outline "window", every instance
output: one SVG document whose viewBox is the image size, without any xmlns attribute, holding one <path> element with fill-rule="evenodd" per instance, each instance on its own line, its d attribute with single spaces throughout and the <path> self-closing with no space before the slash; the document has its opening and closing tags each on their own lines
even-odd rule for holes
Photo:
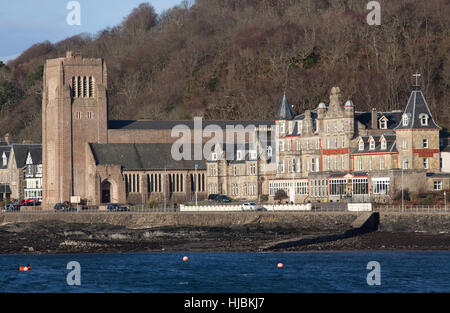
<svg viewBox="0 0 450 313">
<path fill-rule="evenodd" d="M 381 148 L 382 150 L 386 150 L 387 148 L 387 143 L 385 139 L 382 139 L 381 144 Z"/>
<path fill-rule="evenodd" d="M 295 193 L 298 195 L 307 195 L 308 193 L 308 182 L 306 181 L 302 181 L 298 182 L 295 182 Z"/>
<path fill-rule="evenodd" d="M 284 141 L 282 140 L 280 140 L 279 145 L 280 151 L 284 151 Z"/>
<path fill-rule="evenodd" d="M 402 120 L 402 125 L 404 126 L 408 126 L 408 117 L 407 115 L 403 115 Z"/>
<path fill-rule="evenodd" d="M 298 140 L 296 140 L 296 150 L 298 151 L 302 150 L 300 148 L 300 141 Z"/>
<path fill-rule="evenodd" d="M 81 119 L 81 112 L 76 112 L 76 114 L 75 118 L 77 119 Z"/>
<path fill-rule="evenodd" d="M 359 150 L 362 151 L 364 150 L 364 142 L 362 139 L 359 143 Z"/>
<path fill-rule="evenodd" d="M 293 123 L 291 120 L 288 125 L 289 129 L 289 134 L 293 133 L 292 132 L 293 127 Z"/>
<path fill-rule="evenodd" d="M 369 157 L 369 170 L 372 170 L 372 157 Z"/>
<path fill-rule="evenodd" d="M 375 141 L 376 140 L 372 139 L 370 141 L 370 150 L 375 150 Z"/>
<path fill-rule="evenodd" d="M 428 148 L 428 139 L 423 139 L 423 146 L 424 150 L 426 148 Z"/>
<path fill-rule="evenodd" d="M 255 175 L 256 173 L 256 166 L 255 164 L 251 164 L 250 167 L 250 173 L 251 175 Z"/>
<path fill-rule="evenodd" d="M 441 190 L 442 190 L 442 181 L 434 181 L 434 190 L 438 191 Z"/>
<path fill-rule="evenodd" d="M 407 159 L 404 159 L 403 162 L 403 169 L 408 169 L 408 163 L 409 163 Z"/>
<path fill-rule="evenodd" d="M 88 111 L 90 112 L 87 112 L 87 119 L 92 119 L 92 112 Z"/>
<path fill-rule="evenodd" d="M 330 140 L 328 137 L 327 142 L 327 149 L 330 149 L 331 147 Z"/>
<path fill-rule="evenodd" d="M 87 77 L 83 77 L 83 97 L 87 97 L 88 93 L 87 92 Z"/>
<path fill-rule="evenodd" d="M 353 181 L 353 194 L 358 195 L 363 195 L 368 194 L 368 179 L 366 178 L 354 178 Z"/>
<path fill-rule="evenodd" d="M 402 143 L 402 147 L 403 149 L 407 149 L 408 144 L 407 146 L 407 140 L 405 139 L 403 139 Z"/>
<path fill-rule="evenodd" d="M 278 172 L 280 173 L 284 173 L 284 160 L 280 160 L 278 166 Z"/>
<path fill-rule="evenodd" d="M 428 126 L 428 122 L 429 118 L 427 114 L 422 114 L 424 113 L 420 114 L 419 118 L 421 123 L 421 126 Z"/>
<path fill-rule="evenodd" d="M 345 156 L 342 156 L 342 168 L 343 170 L 346 169 L 345 158 Z"/>
<path fill-rule="evenodd" d="M 342 140 L 342 148 L 345 148 L 345 137 L 343 137 Z"/>
<path fill-rule="evenodd" d="M 285 127 L 284 122 L 281 122 L 280 125 L 280 133 L 284 133 L 285 131 Z"/>
<path fill-rule="evenodd" d="M 428 158 L 425 158 L 423 159 L 424 169 L 429 169 L 429 162 Z"/>
<path fill-rule="evenodd" d="M 90 76 L 89 79 L 89 97 L 93 97 L 94 95 L 94 80 L 92 76 Z"/>
<path fill-rule="evenodd" d="M 362 158 L 358 158 L 357 163 L 357 170 L 362 170 Z"/>
<path fill-rule="evenodd" d="M 313 172 L 317 171 L 316 168 L 317 167 L 318 169 L 317 163 L 316 165 L 316 160 L 317 159 L 313 158 L 311 160 L 311 171 Z"/>
<path fill-rule="evenodd" d="M 216 161 L 217 159 L 217 153 L 212 153 L 212 161 Z"/>
<path fill-rule="evenodd" d="M 302 121 L 298 121 L 298 134 L 302 134 L 302 130 L 303 122 Z"/>
<path fill-rule="evenodd" d="M 296 168 L 297 172 L 300 172 L 300 158 L 297 158 L 297 164 Z"/>
<path fill-rule="evenodd" d="M 250 152 L 250 159 L 252 160 L 256 160 L 257 158 L 257 151 L 253 150 L 251 151 Z"/>
<path fill-rule="evenodd" d="M 376 179 L 372 179 L 373 185 L 373 190 L 374 194 L 389 194 L 390 179 L 388 178 L 374 178 Z"/>
<path fill-rule="evenodd" d="M 267 146 L 266 151 L 268 157 L 271 157 L 272 155 L 272 147 L 271 146 Z"/>
<path fill-rule="evenodd" d="M 287 140 L 287 151 L 291 151 L 291 141 L 289 140 Z"/>
<path fill-rule="evenodd" d="M 330 130 L 330 126 L 328 122 L 327 124 L 327 131 L 329 134 Z"/>
<path fill-rule="evenodd" d="M 242 151 L 237 151 L 237 160 L 242 160 Z"/>
<path fill-rule="evenodd" d="M 2 156 L 2 161 L 3 167 L 6 167 L 7 165 L 7 158 L 4 152 Z"/>
<path fill-rule="evenodd" d="M 347 180 L 345 179 L 330 179 L 329 182 L 330 195 L 338 196 L 343 195 L 346 193 Z"/>
<path fill-rule="evenodd" d="M 384 170 L 385 168 L 385 159 L 383 155 L 380 159 L 380 170 Z"/>
<path fill-rule="evenodd" d="M 337 127 L 337 123 L 334 123 L 334 130 L 336 133 L 338 128 Z"/>
<path fill-rule="evenodd" d="M 334 143 L 334 147 L 337 148 L 338 148 L 338 138 L 335 138 Z"/>
<path fill-rule="evenodd" d="M 318 139 L 315 141 L 315 149 L 318 149 L 316 150 L 320 149 L 320 143 Z"/>
<path fill-rule="evenodd" d="M 387 120 L 386 118 L 382 118 L 381 120 L 380 118 L 379 125 L 380 129 L 387 129 Z"/>
</svg>

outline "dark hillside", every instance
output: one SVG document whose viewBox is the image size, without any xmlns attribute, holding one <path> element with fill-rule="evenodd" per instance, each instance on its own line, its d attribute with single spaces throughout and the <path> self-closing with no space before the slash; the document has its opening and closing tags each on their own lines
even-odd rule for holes
<svg viewBox="0 0 450 313">
<path fill-rule="evenodd" d="M 0 64 L 0 137 L 9 131 L 15 140 L 28 138 L 40 142 L 41 124 L 40 113 L 41 109 L 42 65 L 46 59 L 65 55 L 66 50 L 80 51 L 84 57 L 103 57 L 108 65 L 110 119 L 186 119 L 198 114 L 210 119 L 269 119 L 275 116 L 284 88 L 296 114 L 314 107 L 321 101 L 327 102 L 331 86 L 340 86 L 345 99 L 352 98 L 359 111 L 368 110 L 372 107 L 382 110 L 401 109 L 405 107 L 413 81 L 412 74 L 417 71 L 422 74 L 421 85 L 434 117 L 440 125 L 450 126 L 449 102 L 450 96 L 450 2 L 446 0 L 398 0 L 381 1 L 381 26 L 370 26 L 366 23 L 367 1 L 347 0 L 198 0 L 191 6 L 185 5 L 174 8 L 158 16 L 149 4 L 141 4 L 115 28 L 103 30 L 94 36 L 79 35 L 54 44 L 46 42 L 32 46 L 19 57 L 5 65 Z"/>
</svg>

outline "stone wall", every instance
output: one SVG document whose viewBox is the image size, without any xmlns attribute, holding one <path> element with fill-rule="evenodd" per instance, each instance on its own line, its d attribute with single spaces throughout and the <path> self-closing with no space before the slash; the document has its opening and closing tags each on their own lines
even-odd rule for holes
<svg viewBox="0 0 450 313">
<path fill-rule="evenodd" d="M 301 232 L 306 230 L 310 231 L 327 232 L 344 231 L 350 229 L 352 224 L 360 214 L 368 214 L 364 212 L 320 212 L 309 211 L 305 212 L 195 212 L 173 213 L 130 213 L 126 212 L 108 213 L 55 213 L 51 212 L 31 213 L 0 213 L 0 225 L 6 223 L 30 222 L 46 220 L 54 220 L 72 223 L 102 223 L 123 226 L 133 229 L 157 227 L 161 226 L 228 227 L 235 225 L 242 225 L 258 223 L 268 227 L 294 228 Z M 450 214 L 428 213 L 380 213 L 380 222 L 379 231 L 392 232 L 409 232 L 448 233 L 450 229 Z"/>
</svg>

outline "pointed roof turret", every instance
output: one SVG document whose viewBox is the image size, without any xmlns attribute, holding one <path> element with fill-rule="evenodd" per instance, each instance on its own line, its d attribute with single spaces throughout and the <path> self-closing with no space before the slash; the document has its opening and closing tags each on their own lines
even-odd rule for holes
<svg viewBox="0 0 450 313">
<path fill-rule="evenodd" d="M 395 129 L 412 129 L 410 128 L 419 129 L 440 129 L 441 127 L 436 124 L 422 92 L 417 84 L 413 89 L 404 112 L 402 116 L 402 119 L 398 125 Z"/>
<path fill-rule="evenodd" d="M 275 119 L 278 120 L 292 120 L 294 117 L 294 115 L 286 97 L 286 94 L 284 93 L 282 101 L 279 109 Z"/>
</svg>

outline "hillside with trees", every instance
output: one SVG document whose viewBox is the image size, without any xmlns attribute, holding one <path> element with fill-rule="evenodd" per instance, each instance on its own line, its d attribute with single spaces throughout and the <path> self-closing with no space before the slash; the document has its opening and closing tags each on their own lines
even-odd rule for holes
<svg viewBox="0 0 450 313">
<path fill-rule="evenodd" d="M 64 56 L 66 50 L 78 51 L 85 57 L 104 58 L 108 67 L 109 119 L 189 119 L 196 115 L 201 115 L 208 119 L 273 119 L 284 90 L 296 114 L 314 108 L 322 101 L 327 103 L 331 87 L 339 85 L 346 99 L 351 98 L 360 112 L 374 107 L 380 110 L 404 109 L 409 96 L 415 71 L 420 72 L 422 89 L 435 118 L 442 127 L 450 126 L 449 100 L 450 96 L 450 2 L 446 0 L 392 0 L 381 1 L 381 26 L 369 26 L 366 21 L 367 1 L 353 0 L 197 0 L 193 3 L 184 3 L 158 15 L 152 6 L 144 3 L 130 13 L 121 24 L 92 35 L 81 34 L 56 43 L 44 42 L 32 46 L 16 59 L 0 65 L 0 135 L 10 132 L 14 140 L 29 139 L 40 143 L 41 129 L 41 97 L 43 65 L 46 59 Z"/>
</svg>

